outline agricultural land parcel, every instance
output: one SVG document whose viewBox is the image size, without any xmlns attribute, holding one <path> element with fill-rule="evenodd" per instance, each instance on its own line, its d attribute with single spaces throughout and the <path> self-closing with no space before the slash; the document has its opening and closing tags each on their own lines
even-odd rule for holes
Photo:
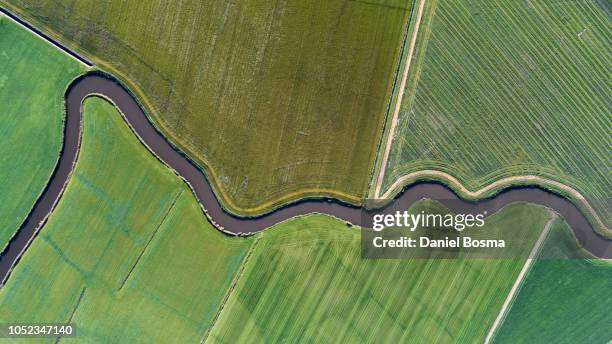
<svg viewBox="0 0 612 344">
<path fill-rule="evenodd" d="M 309 195 L 332 195 L 357 204 L 366 191 L 384 117 L 409 7 L 409 0 L 384 0 L 372 1 L 328 0 L 306 1 L 299 0 L 195 1 L 97 1 L 89 0 L 59 4 L 55 1 L 3 1 L 7 6 L 47 31 L 54 32 L 66 42 L 127 83 L 139 96 L 156 123 L 169 138 L 199 163 L 208 167 L 207 172 L 226 207 L 244 214 L 260 213 L 283 202 Z"/>
<path fill-rule="evenodd" d="M 260 233 L 256 247 L 207 340 L 214 343 L 263 342 L 379 342 L 383 339 L 388 342 L 463 343 L 482 342 L 523 264 L 525 259 L 482 260 L 438 259 L 394 260 L 361 259 L 359 231 L 333 218 L 320 215 L 313 215 L 285 222 Z M 545 208 L 524 204 L 513 204 L 490 217 L 484 230 L 505 232 L 535 239 L 551 216 Z M 412 211 L 419 212 L 419 204 Z"/>
<path fill-rule="evenodd" d="M 425 169 L 441 170 L 455 176 L 470 189 L 475 190 L 507 176 L 535 174 L 559 181 L 576 189 L 588 199 L 608 227 L 611 222 L 609 208 L 612 188 L 609 149 L 612 145 L 612 116 L 609 103 L 610 60 L 609 55 L 609 19 L 598 1 L 517 1 L 495 2 L 479 0 L 461 1 L 434 0 L 427 2 L 405 93 L 384 181 L 385 190 L 401 175 Z"/>
<path fill-rule="evenodd" d="M 0 138 L 0 204 L 0 250 L 5 246 L 25 218 L 49 179 L 59 155 L 61 145 L 64 91 L 71 80 L 84 70 L 80 64 L 52 46 L 41 40 L 0 13 Z"/>
<path fill-rule="evenodd" d="M 76 326 L 80 340 L 84 342 L 198 342 L 215 313 L 236 269 L 251 243 L 249 239 L 228 237 L 220 233 L 209 224 L 188 187 L 141 145 L 113 106 L 97 97 L 85 101 L 83 143 L 75 171 L 57 208 L 21 260 L 0 293 L 0 323 L 23 322 L 73 322 Z"/>
<path fill-rule="evenodd" d="M 612 262 L 597 260 L 580 250 L 566 223 L 557 219 L 550 232 L 540 255 L 543 259 L 535 261 L 494 340 L 495 343 L 605 343 L 612 339 L 612 329 L 609 325 L 609 312 L 612 307 Z"/>
</svg>

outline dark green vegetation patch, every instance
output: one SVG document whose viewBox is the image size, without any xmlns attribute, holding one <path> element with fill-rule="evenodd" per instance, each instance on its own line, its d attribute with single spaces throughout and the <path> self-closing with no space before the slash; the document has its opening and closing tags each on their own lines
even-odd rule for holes
<svg viewBox="0 0 612 344">
<path fill-rule="evenodd" d="M 534 262 L 494 340 L 497 343 L 605 343 L 612 339 L 612 328 L 609 324 L 612 305 L 612 262 L 594 259 L 586 253 L 576 254 L 579 250 L 567 224 L 558 219 L 553 225 L 540 255 L 547 258 Z"/>
</svg>

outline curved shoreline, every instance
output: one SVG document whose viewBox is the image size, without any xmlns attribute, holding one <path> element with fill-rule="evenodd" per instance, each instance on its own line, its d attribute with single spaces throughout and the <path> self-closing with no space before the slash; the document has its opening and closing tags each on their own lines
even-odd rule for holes
<svg viewBox="0 0 612 344">
<path fill-rule="evenodd" d="M 220 230 L 229 235 L 250 235 L 293 217 L 314 213 L 328 214 L 353 224 L 358 224 L 371 211 L 330 198 L 305 199 L 289 203 L 263 215 L 252 217 L 240 217 L 225 210 L 219 202 L 205 175 L 192 161 L 176 150 L 152 124 L 134 97 L 121 84 L 100 72 L 92 72 L 75 79 L 67 89 L 65 97 L 66 115 L 64 125 L 64 138 L 60 158 L 48 183 L 25 220 L 0 256 L 0 285 L 4 284 L 10 273 L 51 213 L 65 189 L 79 153 L 82 130 L 81 106 L 84 99 L 90 96 L 101 96 L 114 104 L 137 137 L 159 160 L 170 168 L 188 184 L 209 220 Z M 438 200 L 452 211 L 469 213 L 487 211 L 490 215 L 511 203 L 520 202 L 536 203 L 555 210 L 568 222 L 579 244 L 596 257 L 608 259 L 612 258 L 612 242 L 599 235 L 576 205 L 564 197 L 539 187 L 511 187 L 500 192 L 493 197 L 474 202 L 463 200 L 447 186 L 437 182 L 421 182 L 405 188 L 392 200 L 379 209 L 387 211 L 404 210 L 423 198 Z"/>
<path fill-rule="evenodd" d="M 597 231 L 597 227 L 593 228 L 595 232 L 609 239 L 612 231 L 607 228 L 595 210 L 587 200 L 575 189 L 560 182 L 537 175 L 531 175 L 511 176 L 499 179 L 475 191 L 472 191 L 465 187 L 457 178 L 450 174 L 442 171 L 427 169 L 413 172 L 403 175 L 396 179 L 393 183 L 380 198 L 390 198 L 404 187 L 411 184 L 426 180 L 440 180 L 440 182 L 453 188 L 454 191 L 462 196 L 462 198 L 475 201 L 485 198 L 499 190 L 511 188 L 521 187 L 520 184 L 525 184 L 544 189 L 549 188 L 556 190 L 562 190 L 585 209 L 589 216 L 594 220 L 601 231 Z"/>
</svg>

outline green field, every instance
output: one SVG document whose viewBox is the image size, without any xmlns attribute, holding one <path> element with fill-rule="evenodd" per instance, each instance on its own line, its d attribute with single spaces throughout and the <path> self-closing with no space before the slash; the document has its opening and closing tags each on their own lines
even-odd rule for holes
<svg viewBox="0 0 612 344">
<path fill-rule="evenodd" d="M 384 342 L 395 343 L 416 342 L 427 343 L 482 342 L 524 262 L 524 259 L 484 260 L 433 259 L 425 260 L 377 260 L 361 259 L 359 231 L 335 219 L 320 215 L 293 219 L 269 229 L 261 234 L 238 282 L 208 339 L 213 343 L 268 342 L 340 342 L 345 343 Z M 487 220 L 486 231 L 512 228 L 514 234 L 533 238 L 539 234 L 551 215 L 543 208 L 522 204 L 516 204 L 507 207 Z"/>
<path fill-rule="evenodd" d="M 612 327 L 610 327 L 610 311 L 612 307 L 612 263 L 591 258 L 577 247 L 575 240 L 566 224 L 558 219 L 552 228 L 542 250 L 541 255 L 544 259 L 535 262 L 526 278 L 503 323 L 495 337 L 495 343 L 607 343 L 612 339 Z"/>
<path fill-rule="evenodd" d="M 283 202 L 307 196 L 332 195 L 354 203 L 359 203 L 366 190 L 381 130 L 408 11 L 409 0 L 377 0 L 373 1 L 327 0 L 308 1 L 298 0 L 197 1 L 187 0 L 169 4 L 165 1 L 81 1 L 75 2 L 0 0 L 14 10 L 91 58 L 102 67 L 127 83 L 139 96 L 156 123 L 168 137 L 206 169 L 225 205 L 234 211 L 246 214 L 260 213 Z"/>
<path fill-rule="evenodd" d="M 205 331 L 252 240 L 244 238 L 231 238 L 220 233 L 210 225 L 188 187 L 139 143 L 116 110 L 107 102 L 98 98 L 90 98 L 85 102 L 83 141 L 75 171 L 57 208 L 0 292 L 0 322 L 72 322 L 77 326 L 79 339 L 84 342 L 165 342 L 198 342 Z"/>
<path fill-rule="evenodd" d="M 0 13 L 0 138 L 0 214 L 0 250 L 4 247 L 15 231 L 20 226 L 41 192 L 50 176 L 58 158 L 61 145 L 64 91 L 71 80 L 85 70 L 81 65 L 52 46 L 41 40 Z"/>
<path fill-rule="evenodd" d="M 476 190 L 504 177 L 533 174 L 559 181 L 576 189 L 587 198 L 608 226 L 612 223 L 612 216 L 609 210 L 612 186 L 612 162 L 608 150 L 612 143 L 612 111 L 609 103 L 610 79 L 610 32 L 609 19 L 598 1 L 516 1 L 494 2 L 483 0 L 464 1 L 428 0 L 420 28 L 415 55 L 413 59 L 385 177 L 383 190 L 387 188 L 401 175 L 424 169 L 435 169 L 454 175 L 471 190 Z"/>
</svg>

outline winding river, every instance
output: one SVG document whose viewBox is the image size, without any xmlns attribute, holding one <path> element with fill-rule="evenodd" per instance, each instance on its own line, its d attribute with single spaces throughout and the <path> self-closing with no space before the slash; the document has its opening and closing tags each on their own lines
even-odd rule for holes
<svg viewBox="0 0 612 344">
<path fill-rule="evenodd" d="M 45 222 L 60 198 L 69 179 L 79 153 L 82 124 L 81 107 L 85 98 L 93 95 L 102 96 L 115 104 L 130 127 L 144 145 L 163 162 L 174 170 L 189 184 L 208 217 L 220 230 L 233 235 L 246 235 L 261 231 L 288 218 L 311 213 L 328 214 L 354 224 L 359 224 L 370 211 L 332 199 L 306 199 L 288 204 L 261 216 L 253 217 L 240 217 L 228 212 L 220 205 L 212 188 L 202 171 L 184 155 L 175 149 L 151 123 L 131 93 L 119 83 L 105 74 L 94 72 L 77 78 L 68 88 L 65 96 L 66 114 L 63 146 L 59 160 L 48 184 L 23 223 L 0 256 L 0 280 L 4 283 L 11 271 Z M 612 258 L 612 241 L 599 236 L 582 213 L 574 204 L 563 197 L 546 190 L 535 187 L 516 187 L 507 189 L 490 198 L 475 202 L 460 200 L 452 190 L 442 184 L 433 182 L 421 182 L 408 187 L 378 211 L 406 210 L 415 202 L 425 198 L 438 200 L 454 212 L 474 213 L 486 211 L 491 214 L 511 203 L 524 202 L 539 204 L 552 209 L 562 216 L 569 225 L 581 246 L 595 256 L 602 258 Z"/>
<path fill-rule="evenodd" d="M 63 145 L 59 160 L 48 183 L 23 223 L 0 255 L 0 286 L 4 285 L 12 270 L 44 224 L 62 195 L 74 167 L 79 152 L 81 136 L 81 106 L 84 99 L 92 95 L 102 96 L 115 104 L 132 130 L 149 150 L 168 166 L 176 171 L 190 186 L 211 222 L 219 229 L 230 235 L 247 235 L 261 231 L 277 223 L 296 216 L 312 213 L 328 214 L 353 224 L 359 224 L 372 215 L 370 211 L 329 198 L 307 199 L 290 203 L 261 216 L 253 217 L 240 217 L 228 212 L 220 205 L 212 188 L 202 171 L 184 155 L 174 148 L 151 123 L 131 93 L 113 78 L 102 73 L 94 72 L 79 77 L 69 86 L 65 96 L 66 114 Z M 542 205 L 552 209 L 562 216 L 572 229 L 580 245 L 596 257 L 612 259 L 612 241 L 599 236 L 579 209 L 564 197 L 538 187 L 511 187 L 490 198 L 475 202 L 463 201 L 445 185 L 434 182 L 421 182 L 407 187 L 391 201 L 376 211 L 387 212 L 408 209 L 413 203 L 425 198 L 437 200 L 456 213 L 476 213 L 486 211 L 489 215 L 514 202 L 528 202 Z M 93 66 L 90 61 L 71 50 L 4 8 L 0 7 L 0 11 L 87 66 Z"/>
</svg>

